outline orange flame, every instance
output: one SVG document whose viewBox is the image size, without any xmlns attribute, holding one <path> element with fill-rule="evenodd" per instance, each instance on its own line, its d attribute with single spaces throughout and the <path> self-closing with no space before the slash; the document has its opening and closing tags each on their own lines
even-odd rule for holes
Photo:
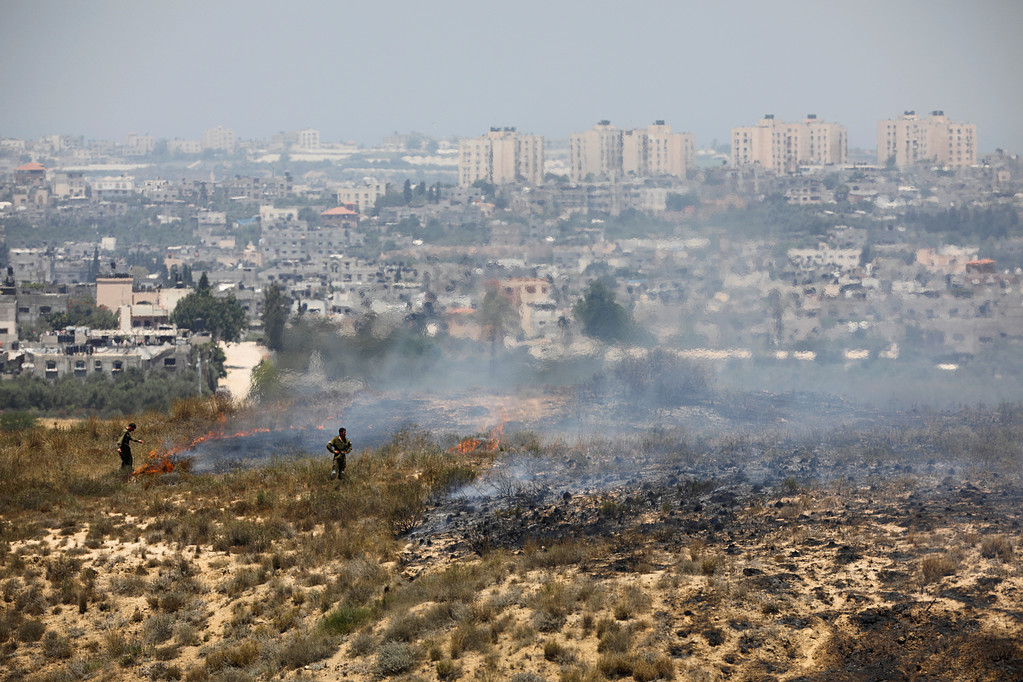
<svg viewBox="0 0 1023 682">
<path fill-rule="evenodd" d="M 470 437 L 461 440 L 451 451 L 460 454 L 468 454 L 476 452 L 494 452 L 498 450 L 500 445 L 500 440 L 503 435 L 503 422 L 490 431 L 489 437 L 483 438 Z"/>
<path fill-rule="evenodd" d="M 222 439 L 248 436 L 257 433 L 268 433 L 272 430 L 268 428 L 258 428 L 247 431 L 241 431 L 231 434 L 215 431 L 196 437 L 186 445 L 161 452 L 154 449 L 148 455 L 145 462 L 132 472 L 132 476 L 153 475 L 170 473 L 175 467 L 174 457 L 203 443 Z"/>
<path fill-rule="evenodd" d="M 152 475 L 170 473 L 174 468 L 174 464 L 171 458 L 171 452 L 158 453 L 156 450 L 151 450 L 144 464 L 137 468 L 132 472 L 132 476 Z"/>
</svg>

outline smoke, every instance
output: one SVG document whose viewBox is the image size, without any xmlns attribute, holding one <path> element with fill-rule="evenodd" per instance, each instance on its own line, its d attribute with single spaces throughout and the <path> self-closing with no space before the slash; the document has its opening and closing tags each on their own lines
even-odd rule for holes
<svg viewBox="0 0 1023 682">
<path fill-rule="evenodd" d="M 225 434 L 240 436 L 212 438 L 192 449 L 196 471 L 209 471 L 299 456 L 328 456 L 324 444 L 344 425 L 357 452 L 382 446 L 399 430 L 410 425 L 449 439 L 486 432 L 503 423 L 506 433 L 531 432 L 552 442 L 578 443 L 594 438 L 641 438 L 675 430 L 702 441 L 776 434 L 779 440 L 809 438 L 838 429 L 870 429 L 901 422 L 907 412 L 929 413 L 975 397 L 998 401 L 1020 399 L 1021 382 L 1006 383 L 981 361 L 957 373 L 935 369 L 926 363 L 879 360 L 856 363 L 832 363 L 738 359 L 694 361 L 669 348 L 641 349 L 593 348 L 588 353 L 557 353 L 537 359 L 524 347 L 489 346 L 463 340 L 428 336 L 421 327 L 388 327 L 377 318 L 346 335 L 331 323 L 320 321 L 303 326 L 303 340 L 278 355 L 273 391 L 257 391 L 261 402 L 224 427 Z M 1014 376 L 1012 368 L 1001 366 L 1003 376 Z M 976 390 L 986 380 L 987 392 Z"/>
</svg>

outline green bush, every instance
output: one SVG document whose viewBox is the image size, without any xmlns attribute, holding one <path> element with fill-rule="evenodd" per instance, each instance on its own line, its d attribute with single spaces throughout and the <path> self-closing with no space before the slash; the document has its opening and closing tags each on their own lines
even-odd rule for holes
<svg viewBox="0 0 1023 682">
<path fill-rule="evenodd" d="M 339 607 L 324 617 L 323 627 L 327 632 L 337 635 L 343 635 L 354 631 L 369 620 L 372 616 L 371 609 L 364 607 Z"/>
<path fill-rule="evenodd" d="M 21 431 L 33 428 L 37 426 L 38 422 L 37 418 L 31 413 L 24 411 L 13 411 L 0 414 L 0 431 L 9 432 Z"/>
</svg>

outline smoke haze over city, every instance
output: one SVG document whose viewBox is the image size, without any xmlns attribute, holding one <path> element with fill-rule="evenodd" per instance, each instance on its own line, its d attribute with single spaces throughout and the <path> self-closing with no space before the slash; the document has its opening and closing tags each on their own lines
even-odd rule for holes
<svg viewBox="0 0 1023 682">
<path fill-rule="evenodd" d="M 60 133 L 120 141 L 128 132 L 186 139 L 217 125 L 233 128 L 241 138 L 258 138 L 305 126 L 320 129 L 325 140 L 373 145 L 386 135 L 414 130 L 435 137 L 476 135 L 494 124 L 552 138 L 563 138 L 604 118 L 622 127 L 642 126 L 657 118 L 696 136 L 699 145 L 727 142 L 730 127 L 749 124 L 767 112 L 795 121 L 810 113 L 848 126 L 850 147 L 873 148 L 877 122 L 910 110 L 940 110 L 980 128 L 979 150 L 1017 149 L 1023 137 L 1022 100 L 1014 67 L 1023 61 L 1023 47 L 1014 32 L 1023 22 L 1023 5 L 1005 0 L 834 4 L 785 1 L 778 3 L 696 3 L 520 2 L 510 6 L 458 1 L 440 3 L 218 2 L 128 3 L 6 1 L 0 31 L 0 136 L 28 138 Z"/>
</svg>

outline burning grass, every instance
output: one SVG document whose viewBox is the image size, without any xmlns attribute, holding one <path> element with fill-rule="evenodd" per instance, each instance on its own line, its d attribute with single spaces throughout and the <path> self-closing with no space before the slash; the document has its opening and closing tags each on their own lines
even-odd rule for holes
<svg viewBox="0 0 1023 682">
<path fill-rule="evenodd" d="M 1022 673 L 1023 575 L 1019 562 L 1021 486 L 1015 411 L 969 412 L 895 430 L 841 431 L 797 440 L 778 434 L 694 438 L 682 431 L 661 430 L 637 437 L 548 442 L 533 432 L 440 437 L 411 426 L 399 430 L 383 445 L 354 452 L 342 484 L 327 481 L 327 456 L 319 451 L 218 474 L 194 472 L 194 445 L 253 433 L 233 427 L 235 408 L 214 398 L 180 405 L 171 414 L 133 416 L 155 456 L 130 476 L 121 475 L 113 445 L 123 425 L 94 419 L 71 427 L 4 436 L 0 461 L 0 651 L 8 664 L 4 679 L 257 679 L 274 677 L 480 679 L 851 679 L 892 675 L 1002 680 Z"/>
</svg>

